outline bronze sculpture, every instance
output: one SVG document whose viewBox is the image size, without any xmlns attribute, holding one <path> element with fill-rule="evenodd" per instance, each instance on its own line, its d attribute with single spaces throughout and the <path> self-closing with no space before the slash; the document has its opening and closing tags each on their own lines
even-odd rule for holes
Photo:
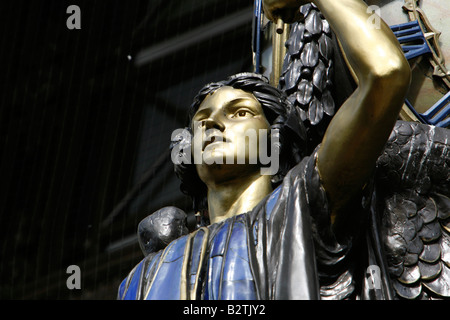
<svg viewBox="0 0 450 320">
<path fill-rule="evenodd" d="M 172 146 L 183 145 L 181 157 L 197 136 L 201 141 L 202 163 L 176 163 L 176 172 L 181 179 L 183 190 L 192 196 L 195 210 L 202 216 L 203 222 L 196 231 L 188 234 L 179 222 L 180 213 L 173 208 L 166 208 L 147 218 L 144 223 L 155 226 L 153 236 L 165 230 L 174 231 L 170 240 L 143 247 L 147 257 L 133 269 L 119 289 L 119 299 L 337 299 L 353 298 L 376 299 L 429 297 L 433 294 L 442 297 L 449 296 L 449 230 L 450 202 L 447 196 L 449 188 L 449 165 L 448 130 L 396 121 L 409 86 L 410 68 L 397 40 L 386 24 L 381 23 L 379 30 L 367 24 L 367 6 L 361 0 L 316 0 L 312 6 L 308 1 L 268 1 L 264 2 L 267 16 L 274 20 L 281 14 L 287 22 L 300 12 L 309 13 L 313 8 L 321 11 L 338 37 L 346 60 L 357 79 L 356 88 L 342 104 L 330 123 L 320 144 L 307 152 L 307 131 L 303 126 L 304 115 L 283 90 L 274 89 L 261 75 L 243 73 L 204 87 L 195 98 L 190 110 L 188 136 L 177 136 Z M 249 145 L 243 134 L 246 129 L 269 130 L 270 134 L 279 133 L 280 167 L 274 175 L 261 174 L 261 162 L 250 163 Z M 281 83 L 300 92 L 295 95 L 297 101 L 311 95 L 307 82 L 294 88 L 289 81 L 300 82 L 301 67 L 318 64 L 317 59 L 307 54 L 300 68 L 286 70 Z M 311 74 L 313 84 L 325 96 L 326 83 Z M 237 164 L 238 147 L 243 145 L 245 164 Z M 378 270 L 376 281 L 366 275 L 367 270 Z M 195 134 L 196 125 L 204 130 Z M 440 154 L 439 158 L 428 157 L 432 154 Z M 327 55 L 326 44 L 322 54 Z M 207 147 L 211 152 L 205 158 Z M 150 244 L 147 238 L 140 242 Z M 402 160 L 393 161 L 395 155 Z M 436 172 L 443 168 L 441 176 Z"/>
</svg>

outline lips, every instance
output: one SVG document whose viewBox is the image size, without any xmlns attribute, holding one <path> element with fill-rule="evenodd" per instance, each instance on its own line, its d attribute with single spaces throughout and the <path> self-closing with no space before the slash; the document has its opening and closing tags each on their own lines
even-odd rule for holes
<svg viewBox="0 0 450 320">
<path fill-rule="evenodd" d="M 203 152 L 208 145 L 218 142 L 221 143 L 230 142 L 221 134 L 216 133 L 218 132 L 212 132 L 214 133 L 207 134 L 204 139 L 204 141 L 202 146 L 202 150 Z"/>
</svg>

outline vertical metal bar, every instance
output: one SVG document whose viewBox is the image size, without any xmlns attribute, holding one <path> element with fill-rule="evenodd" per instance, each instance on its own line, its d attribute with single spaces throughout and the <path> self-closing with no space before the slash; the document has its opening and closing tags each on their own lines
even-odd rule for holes
<svg viewBox="0 0 450 320">
<path fill-rule="evenodd" d="M 285 43 L 287 40 L 289 32 L 289 25 L 285 23 L 279 18 L 277 21 L 277 23 L 272 25 L 272 70 L 271 77 L 270 81 L 273 86 L 278 87 L 279 80 L 281 75 L 282 71 L 283 62 L 286 51 Z"/>
<path fill-rule="evenodd" d="M 261 73 L 260 67 L 261 65 L 261 24 L 262 4 L 262 0 L 255 0 L 254 6 L 253 29 L 253 40 L 254 62 L 254 69 L 256 73 Z"/>
</svg>

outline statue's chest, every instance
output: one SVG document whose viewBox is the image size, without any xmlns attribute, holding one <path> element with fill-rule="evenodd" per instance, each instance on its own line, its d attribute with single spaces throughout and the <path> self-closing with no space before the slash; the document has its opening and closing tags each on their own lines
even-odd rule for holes
<svg viewBox="0 0 450 320">
<path fill-rule="evenodd" d="M 231 299 L 236 300 L 240 300 L 257 299 L 256 291 L 249 260 L 247 237 L 247 229 L 244 215 L 240 215 L 233 219 L 229 219 L 218 228 L 210 240 L 210 248 L 206 262 L 207 266 L 203 282 L 203 299 L 210 300 L 227 300 Z"/>
</svg>

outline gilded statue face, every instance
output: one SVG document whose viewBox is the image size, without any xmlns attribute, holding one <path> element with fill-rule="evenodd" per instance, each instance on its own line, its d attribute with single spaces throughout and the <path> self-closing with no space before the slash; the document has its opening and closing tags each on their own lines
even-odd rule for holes
<svg viewBox="0 0 450 320">
<path fill-rule="evenodd" d="M 221 177 L 231 179 L 235 176 L 253 172 L 260 167 L 257 160 L 259 145 L 259 134 L 267 135 L 270 125 L 265 116 L 261 105 L 251 93 L 225 86 L 220 88 L 204 99 L 192 120 L 191 126 L 194 133 L 193 154 L 197 156 L 201 153 L 201 161 L 196 161 L 196 167 L 200 178 L 206 183 L 211 179 L 212 174 L 216 179 Z"/>
</svg>

